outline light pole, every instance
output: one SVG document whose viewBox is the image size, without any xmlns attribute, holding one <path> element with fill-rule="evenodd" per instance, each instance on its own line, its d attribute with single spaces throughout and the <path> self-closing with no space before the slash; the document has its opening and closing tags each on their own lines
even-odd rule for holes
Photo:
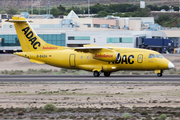
<svg viewBox="0 0 180 120">
<path fill-rule="evenodd" d="M 90 11 L 89 4 L 89 0 L 88 1 L 88 15 L 90 18 Z"/>
<path fill-rule="evenodd" d="M 179 13 L 180 11 L 180 0 L 179 1 Z"/>
<path fill-rule="evenodd" d="M 39 0 L 39 16 L 40 14 L 40 1 L 42 0 Z"/>
<path fill-rule="evenodd" d="M 50 0 L 49 1 L 49 17 L 50 15 Z"/>
<path fill-rule="evenodd" d="M 30 1 L 32 1 L 31 8 L 31 14 L 33 14 L 33 0 Z"/>
</svg>

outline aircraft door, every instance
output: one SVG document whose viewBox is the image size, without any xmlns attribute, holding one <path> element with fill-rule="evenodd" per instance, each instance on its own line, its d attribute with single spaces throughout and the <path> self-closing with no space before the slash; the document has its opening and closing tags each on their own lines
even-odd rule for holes
<svg viewBox="0 0 180 120">
<path fill-rule="evenodd" d="M 139 54 L 137 59 L 138 63 L 142 63 L 143 61 L 143 55 L 141 54 Z"/>
<path fill-rule="evenodd" d="M 75 67 L 76 66 L 75 59 L 75 54 L 71 54 L 69 58 L 69 63 L 71 67 Z"/>
</svg>

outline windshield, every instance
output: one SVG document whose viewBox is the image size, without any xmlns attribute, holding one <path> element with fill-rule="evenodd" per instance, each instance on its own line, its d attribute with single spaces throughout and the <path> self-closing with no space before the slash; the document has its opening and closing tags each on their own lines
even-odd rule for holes
<svg viewBox="0 0 180 120">
<path fill-rule="evenodd" d="M 154 54 L 150 54 L 148 58 L 155 58 L 155 55 Z"/>
<path fill-rule="evenodd" d="M 149 57 L 147 58 L 165 58 L 160 54 L 149 54 Z"/>
<path fill-rule="evenodd" d="M 159 58 L 165 58 L 160 54 L 156 54 L 156 57 Z"/>
</svg>

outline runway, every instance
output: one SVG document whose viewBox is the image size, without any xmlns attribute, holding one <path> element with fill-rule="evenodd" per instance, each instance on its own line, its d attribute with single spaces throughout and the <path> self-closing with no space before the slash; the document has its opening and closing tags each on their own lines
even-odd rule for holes
<svg viewBox="0 0 180 120">
<path fill-rule="evenodd" d="M 1 75 L 0 78 L 0 82 L 38 82 L 43 81 L 45 82 L 58 81 L 56 82 L 61 81 L 180 81 L 180 75 L 163 75 L 162 77 L 158 77 L 155 75 L 113 75 L 109 77 L 99 76 L 101 77 L 94 77 L 90 75 Z"/>
</svg>

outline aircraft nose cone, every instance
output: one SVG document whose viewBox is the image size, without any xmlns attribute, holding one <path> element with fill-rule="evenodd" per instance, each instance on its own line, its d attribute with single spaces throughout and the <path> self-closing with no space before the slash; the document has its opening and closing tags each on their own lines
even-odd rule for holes
<svg viewBox="0 0 180 120">
<path fill-rule="evenodd" d="M 174 64 L 171 62 L 168 63 L 168 68 L 170 69 L 174 68 Z"/>
</svg>

